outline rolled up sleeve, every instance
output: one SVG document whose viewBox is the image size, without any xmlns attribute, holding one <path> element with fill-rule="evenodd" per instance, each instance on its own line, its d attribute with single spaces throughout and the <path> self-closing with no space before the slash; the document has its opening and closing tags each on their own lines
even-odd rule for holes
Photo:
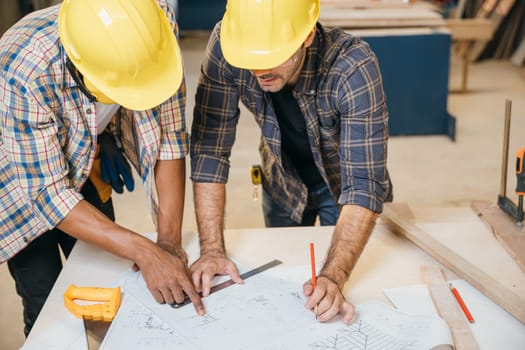
<svg viewBox="0 0 525 350">
<path fill-rule="evenodd" d="M 185 82 L 183 81 L 177 93 L 171 98 L 163 104 L 161 105 L 160 114 L 161 132 L 159 154 L 158 159 L 163 160 L 182 159 L 188 154 L 189 148 L 189 137 L 186 126 L 185 117 L 185 105 L 186 91 Z"/>
<path fill-rule="evenodd" d="M 341 177 L 342 183 L 339 204 L 355 204 L 379 213 L 382 211 L 383 203 L 389 185 L 387 169 L 388 114 L 377 60 L 372 56 L 360 64 L 347 79 L 343 81 L 337 92 L 342 113 L 341 120 L 341 142 L 340 147 Z"/>
<path fill-rule="evenodd" d="M 218 34 L 218 27 L 216 27 L 209 42 L 206 52 L 207 57 L 203 66 L 199 79 L 195 101 L 194 117 L 192 126 L 190 156 L 191 154 L 191 179 L 195 182 L 214 182 L 223 183 L 227 182 L 230 166 L 229 158 L 235 139 L 236 128 L 240 113 L 238 105 L 239 101 L 239 92 L 231 77 L 230 66 L 225 62 L 220 53 Z"/>
</svg>

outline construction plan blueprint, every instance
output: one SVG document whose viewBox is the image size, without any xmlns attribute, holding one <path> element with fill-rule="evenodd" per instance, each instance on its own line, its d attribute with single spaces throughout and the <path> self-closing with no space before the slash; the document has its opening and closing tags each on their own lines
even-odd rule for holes
<svg viewBox="0 0 525 350">
<path fill-rule="evenodd" d="M 124 292 L 121 306 L 100 349 L 121 349 L 125 348 L 142 349 L 230 349 L 290 350 L 295 349 L 351 349 L 360 350 L 389 349 L 429 349 L 440 344 L 453 344 L 450 331 L 444 320 L 436 316 L 415 316 L 401 313 L 380 300 L 356 306 L 356 315 L 350 324 L 346 325 L 339 319 L 326 323 L 319 323 L 312 312 L 304 308 L 305 298 L 302 292 L 302 284 L 261 273 L 246 279 L 243 285 L 232 285 L 203 299 L 207 312 L 205 316 L 198 316 L 192 304 L 177 308 L 157 303 L 151 295 L 140 273 L 130 271 L 121 278 L 120 285 Z"/>
</svg>

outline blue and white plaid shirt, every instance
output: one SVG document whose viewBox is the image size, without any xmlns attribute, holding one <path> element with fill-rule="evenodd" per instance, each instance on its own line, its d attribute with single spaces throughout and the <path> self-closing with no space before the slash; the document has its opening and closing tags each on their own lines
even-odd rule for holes
<svg viewBox="0 0 525 350">
<path fill-rule="evenodd" d="M 95 155 L 97 141 L 96 106 L 81 92 L 66 68 L 65 53 L 58 36 L 57 21 L 59 5 L 29 14 L 6 32 L 0 40 L 0 262 L 7 260 L 44 232 L 55 227 L 82 198 L 80 191 L 90 172 Z M 153 169 L 158 159 L 182 159 L 187 154 L 189 139 L 187 135 L 184 114 L 186 91 L 184 81 L 177 94 L 153 109 L 139 112 L 120 108 L 110 126 L 120 137 L 126 155 L 137 170 L 145 184 L 154 218 L 157 209 L 153 194 Z M 159 0 L 159 4 L 166 12 L 176 35 L 178 30 L 173 9 L 168 7 L 164 0 Z"/>
</svg>

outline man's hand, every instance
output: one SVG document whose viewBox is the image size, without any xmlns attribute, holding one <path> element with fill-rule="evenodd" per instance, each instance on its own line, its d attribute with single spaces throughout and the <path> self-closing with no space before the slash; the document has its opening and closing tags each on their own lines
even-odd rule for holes
<svg viewBox="0 0 525 350">
<path fill-rule="evenodd" d="M 104 132 L 98 136 L 100 151 L 101 173 L 102 178 L 105 182 L 110 183 L 115 192 L 122 193 L 124 184 L 131 193 L 134 189 L 134 182 L 130 165 L 124 156 L 121 148 L 117 146 L 114 136 L 108 132 Z"/>
<path fill-rule="evenodd" d="M 345 300 L 345 299 L 336 283 L 323 276 L 319 276 L 316 281 L 316 287 L 314 291 L 311 281 L 306 282 L 303 286 L 303 294 L 308 297 L 304 307 L 315 312 L 315 308 L 317 305 L 317 319 L 321 322 L 327 322 L 334 318 L 337 314 L 341 313 L 343 317 L 343 323 L 349 324 L 353 317 L 355 309 L 353 305 Z"/>
<path fill-rule="evenodd" d="M 187 266 L 188 262 L 188 257 L 186 251 L 181 247 L 173 244 L 169 242 L 159 241 L 157 241 L 157 245 L 166 251 L 177 257 Z"/>
<path fill-rule="evenodd" d="M 361 253 L 373 229 L 378 214 L 364 207 L 353 205 L 343 205 L 336 225 L 325 263 L 317 280 L 315 291 L 310 281 L 303 284 L 303 292 L 308 299 L 304 306 L 311 310 L 317 306 L 318 321 L 325 322 L 331 320 L 340 312 L 343 316 L 343 321 L 346 325 L 351 321 L 354 314 L 354 306 L 346 301 L 341 291 Z"/>
<path fill-rule="evenodd" d="M 170 243 L 169 242 L 157 241 L 157 245 L 164 250 L 168 252 L 178 258 L 187 266 L 188 262 L 188 259 L 186 251 L 181 247 L 177 247 Z M 135 272 L 139 270 L 140 270 L 139 266 L 135 263 L 132 268 Z"/>
<path fill-rule="evenodd" d="M 215 253 L 210 253 L 203 255 L 196 261 L 192 265 L 190 269 L 192 273 L 193 283 L 197 289 L 201 289 L 203 298 L 209 295 L 211 286 L 212 280 L 215 275 L 230 275 L 232 280 L 236 283 L 240 284 L 244 283 L 235 264 L 223 254 Z"/>
<path fill-rule="evenodd" d="M 142 263 L 137 263 L 141 271 L 148 288 L 157 302 L 170 304 L 183 302 L 185 297 L 184 293 L 190 298 L 197 312 L 201 316 L 205 314 L 205 309 L 201 299 L 191 279 L 190 273 L 187 266 L 187 258 L 185 252 L 182 258 L 164 249 L 160 248 L 151 251 L 151 255 L 144 259 Z"/>
</svg>

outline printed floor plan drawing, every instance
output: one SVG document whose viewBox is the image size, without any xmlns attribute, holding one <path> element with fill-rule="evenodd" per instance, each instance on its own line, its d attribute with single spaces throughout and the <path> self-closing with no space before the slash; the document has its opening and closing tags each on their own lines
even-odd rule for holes
<svg viewBox="0 0 525 350">
<path fill-rule="evenodd" d="M 304 308 L 305 298 L 302 293 L 302 284 L 266 275 L 262 273 L 245 280 L 244 285 L 233 285 L 203 299 L 208 314 L 199 317 L 191 304 L 177 309 L 157 303 L 150 294 L 140 273 L 130 271 L 121 278 L 120 284 L 124 292 L 122 305 L 102 346 L 104 350 L 125 348 L 144 349 L 202 349 L 221 348 L 235 350 L 291 350 L 298 349 L 327 350 L 385 350 L 430 348 L 440 344 L 452 344 L 452 338 L 447 325 L 441 318 L 433 316 L 410 316 L 397 311 L 384 302 L 374 301 L 361 305 L 356 305 L 356 315 L 350 325 L 344 325 L 340 319 L 325 324 L 318 322 L 312 312 Z M 126 332 L 130 327 L 135 327 L 133 332 Z M 122 336 L 130 333 L 134 336 Z"/>
</svg>

